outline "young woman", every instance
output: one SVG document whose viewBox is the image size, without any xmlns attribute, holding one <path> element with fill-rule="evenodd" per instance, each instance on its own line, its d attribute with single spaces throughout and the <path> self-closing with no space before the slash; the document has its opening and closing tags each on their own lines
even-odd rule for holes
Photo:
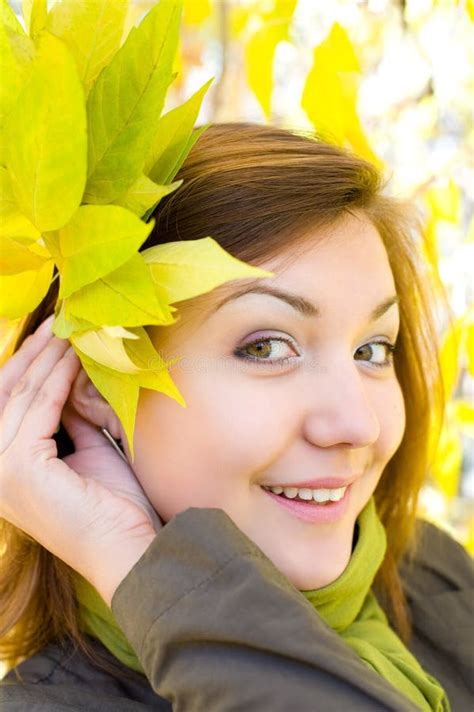
<svg viewBox="0 0 474 712">
<path fill-rule="evenodd" d="M 176 177 L 185 183 L 157 206 L 155 227 L 142 249 L 161 242 L 195 239 L 209 235 L 237 258 L 275 273 L 272 279 L 240 280 L 179 304 L 179 321 L 165 328 L 148 327 L 148 333 L 164 357 L 182 356 L 169 370 L 188 407 L 156 391 L 142 389 L 138 405 L 132 470 L 129 447 L 116 414 L 91 383 L 68 343 L 51 335 L 51 315 L 57 298 L 57 281 L 25 326 L 15 352 L 2 369 L 0 473 L 1 502 L 0 650 L 11 669 L 0 686 L 3 710 L 299 710 L 467 710 L 472 702 L 468 625 L 472 609 L 473 566 L 463 548 L 438 528 L 416 519 L 417 496 L 429 468 L 430 442 L 441 422 L 443 403 L 430 289 L 420 255 L 420 235 L 406 208 L 382 193 L 379 174 L 369 164 L 324 142 L 274 127 L 237 123 L 210 126 L 199 139 Z M 104 437 L 103 428 L 123 444 L 124 460 Z"/>
</svg>

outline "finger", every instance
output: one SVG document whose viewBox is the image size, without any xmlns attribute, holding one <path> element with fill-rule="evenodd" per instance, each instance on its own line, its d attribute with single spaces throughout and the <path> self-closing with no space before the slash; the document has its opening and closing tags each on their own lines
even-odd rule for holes
<svg viewBox="0 0 474 712">
<path fill-rule="evenodd" d="M 39 328 L 25 339 L 19 349 L 11 356 L 0 370 L 0 415 L 4 408 L 10 397 L 11 392 L 14 386 L 20 379 L 32 362 L 44 348 L 52 336 L 51 326 L 54 318 L 54 314 L 40 324 Z"/>
<path fill-rule="evenodd" d="M 80 362 L 71 345 L 55 364 L 53 368 L 35 395 L 24 417 L 18 430 L 18 438 L 28 443 L 37 443 L 51 438 L 60 420 L 62 411 L 70 391 L 71 386 L 81 366 Z"/>
<path fill-rule="evenodd" d="M 95 446 L 104 446 L 105 442 L 105 438 L 98 426 L 83 418 L 69 402 L 66 402 L 61 415 L 61 421 L 73 443 L 76 451 Z"/>
<path fill-rule="evenodd" d="M 19 430 L 20 426 L 32 403 L 56 365 L 63 356 L 70 343 L 66 340 L 52 337 L 47 345 L 32 362 L 10 393 L 10 397 L 4 409 L 1 417 L 0 440 L 0 452 L 4 451 L 11 443 Z M 56 424 L 60 421 L 58 416 Z"/>
<path fill-rule="evenodd" d="M 61 421 L 74 444 L 76 450 L 80 450 L 97 445 L 103 446 L 106 440 L 99 426 L 92 422 L 81 414 L 75 404 L 75 398 L 82 403 L 83 399 L 82 394 L 84 391 L 91 395 L 97 393 L 97 389 L 90 379 L 84 368 L 81 368 L 71 387 L 71 391 L 62 412 Z M 106 405 L 104 401 L 102 405 Z"/>
</svg>

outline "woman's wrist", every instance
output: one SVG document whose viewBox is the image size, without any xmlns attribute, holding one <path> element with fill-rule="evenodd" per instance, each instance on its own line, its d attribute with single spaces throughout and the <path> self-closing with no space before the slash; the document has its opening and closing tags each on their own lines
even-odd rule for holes
<svg viewBox="0 0 474 712">
<path fill-rule="evenodd" d="M 119 585 L 131 571 L 133 567 L 149 547 L 157 534 L 150 534 L 136 539 L 131 539 L 125 542 L 120 542 L 114 549 L 104 552 L 99 570 L 91 577 L 90 581 L 110 608 L 111 606 L 112 598 Z"/>
</svg>

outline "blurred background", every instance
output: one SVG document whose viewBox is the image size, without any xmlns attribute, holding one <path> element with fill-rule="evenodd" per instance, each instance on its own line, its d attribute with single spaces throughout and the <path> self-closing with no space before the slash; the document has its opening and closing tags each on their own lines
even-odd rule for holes
<svg viewBox="0 0 474 712">
<path fill-rule="evenodd" d="M 387 193 L 414 200 L 423 218 L 425 237 L 423 251 L 434 282 L 439 276 L 449 301 L 451 313 L 440 311 L 438 323 L 444 380 L 448 398 L 442 435 L 419 503 L 420 515 L 446 529 L 474 555 L 474 303 L 473 299 L 474 229 L 473 213 L 474 195 L 474 0 L 253 0 L 185 0 L 179 51 L 175 62 L 178 75 L 168 92 L 165 112 L 184 102 L 211 77 L 215 77 L 204 99 L 197 123 L 248 120 L 296 129 L 314 130 L 329 140 L 349 148 L 380 166 L 388 179 Z M 124 36 L 157 1 L 153 0 L 131 0 Z M 16 330 L 0 322 L 0 351 L 8 349 Z M 31 6 L 31 1 L 9 2 L 21 21 L 21 6 Z"/>
</svg>

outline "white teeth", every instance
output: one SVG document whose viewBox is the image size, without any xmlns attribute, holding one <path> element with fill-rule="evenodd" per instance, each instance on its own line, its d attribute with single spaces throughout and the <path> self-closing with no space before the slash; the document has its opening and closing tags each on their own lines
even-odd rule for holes
<svg viewBox="0 0 474 712">
<path fill-rule="evenodd" d="M 347 487 L 342 487 L 337 489 L 331 490 L 329 490 L 330 494 L 330 499 L 333 501 L 339 501 L 344 495 L 345 491 Z"/>
<path fill-rule="evenodd" d="M 279 486 L 274 486 L 276 487 L 270 487 L 271 491 L 277 494 L 281 494 L 283 491 L 283 487 Z"/>
<path fill-rule="evenodd" d="M 321 503 L 330 500 L 330 490 L 328 489 L 316 489 L 312 491 L 312 494 L 314 501 Z"/>
<path fill-rule="evenodd" d="M 339 501 L 343 496 L 348 486 L 334 489 L 327 489 L 323 488 L 317 489 L 303 488 L 275 486 L 263 486 L 264 488 L 276 494 L 284 494 L 284 496 L 290 499 L 295 499 L 298 495 L 299 499 L 310 501 L 313 500 L 318 503 L 322 503 L 332 501 Z"/>
</svg>

